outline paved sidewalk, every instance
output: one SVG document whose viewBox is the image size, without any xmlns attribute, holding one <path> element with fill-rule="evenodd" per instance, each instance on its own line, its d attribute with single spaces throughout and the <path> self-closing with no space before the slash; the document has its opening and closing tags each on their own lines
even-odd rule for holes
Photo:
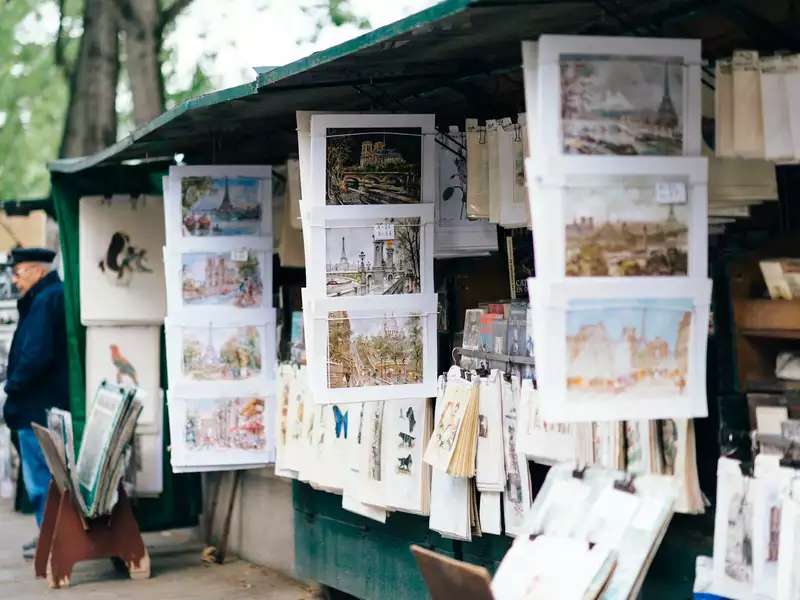
<svg viewBox="0 0 800 600">
<path fill-rule="evenodd" d="M 33 516 L 14 514 L 9 501 L 0 499 L 0 597 L 17 600 L 38 600 L 45 597 L 57 600 L 140 600 L 147 598 L 166 600 L 189 598 L 195 600 L 240 600 L 257 599 L 290 600 L 309 600 L 320 597 L 312 588 L 274 571 L 232 558 L 223 565 L 206 565 L 200 562 L 200 549 L 197 544 L 186 544 L 184 539 L 155 534 L 145 536 L 147 545 L 156 547 L 151 551 L 151 580 L 133 581 L 118 573 L 108 560 L 91 561 L 77 565 L 73 572 L 71 588 L 50 591 L 44 579 L 34 579 L 33 564 L 22 559 L 21 545 L 32 538 L 35 532 Z"/>
</svg>

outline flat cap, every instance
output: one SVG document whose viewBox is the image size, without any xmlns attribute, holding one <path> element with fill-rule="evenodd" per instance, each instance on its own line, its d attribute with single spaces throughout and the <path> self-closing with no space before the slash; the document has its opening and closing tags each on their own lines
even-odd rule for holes
<svg viewBox="0 0 800 600">
<path fill-rule="evenodd" d="M 33 248 L 16 248 L 11 250 L 11 263 L 12 265 L 28 262 L 52 263 L 57 253 L 49 249 L 45 248 L 31 247 Z"/>
</svg>

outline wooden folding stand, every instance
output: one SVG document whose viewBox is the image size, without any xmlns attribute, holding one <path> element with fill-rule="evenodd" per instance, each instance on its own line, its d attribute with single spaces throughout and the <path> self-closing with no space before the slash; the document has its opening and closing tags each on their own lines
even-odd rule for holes
<svg viewBox="0 0 800 600">
<path fill-rule="evenodd" d="M 120 485 L 119 499 L 110 516 L 88 520 L 83 519 L 71 498 L 68 490 L 59 492 L 55 484 L 51 482 L 35 556 L 35 572 L 37 577 L 46 577 L 51 588 L 68 587 L 73 566 L 80 561 L 105 558 L 116 558 L 124 563 L 132 580 L 150 578 L 150 558 L 144 544 L 127 496 Z"/>
<path fill-rule="evenodd" d="M 494 600 L 491 588 L 491 577 L 485 568 L 456 560 L 413 544 L 410 548 L 416 560 L 428 588 L 432 600 L 449 600 L 454 597 L 463 600 Z"/>
</svg>

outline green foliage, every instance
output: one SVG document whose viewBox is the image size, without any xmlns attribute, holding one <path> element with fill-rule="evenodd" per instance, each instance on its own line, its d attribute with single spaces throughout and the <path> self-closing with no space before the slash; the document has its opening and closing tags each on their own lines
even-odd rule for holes
<svg viewBox="0 0 800 600">
<path fill-rule="evenodd" d="M 315 25 L 313 33 L 307 38 L 299 40 L 301 42 L 309 42 L 313 43 L 317 41 L 321 33 L 326 27 L 331 26 L 338 27 L 351 24 L 360 29 L 366 30 L 372 27 L 368 19 L 359 16 L 353 11 L 349 0 L 325 0 L 321 2 L 314 2 L 305 6 L 301 6 L 301 10 L 305 13 L 315 17 Z"/>
</svg>

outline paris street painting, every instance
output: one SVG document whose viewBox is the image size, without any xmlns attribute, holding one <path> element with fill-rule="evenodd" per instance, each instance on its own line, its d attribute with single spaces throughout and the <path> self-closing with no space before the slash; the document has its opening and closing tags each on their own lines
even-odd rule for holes
<svg viewBox="0 0 800 600">
<path fill-rule="evenodd" d="M 421 293 L 420 252 L 420 218 L 405 218 L 383 219 L 365 224 L 364 220 L 345 221 L 335 227 L 326 230 L 326 288 L 328 297 L 416 293 Z"/>
<path fill-rule="evenodd" d="M 194 399 L 187 403 L 183 430 L 186 449 L 190 451 L 262 450 L 266 448 L 267 440 L 265 421 L 265 403 L 263 398 L 254 397 L 249 398 L 215 399 Z"/>
<path fill-rule="evenodd" d="M 182 355 L 183 373 L 187 378 L 197 381 L 239 381 L 249 379 L 260 375 L 262 367 L 262 346 L 261 333 L 258 327 L 252 326 L 210 327 L 183 327 L 182 332 Z"/>
<path fill-rule="evenodd" d="M 574 299 L 568 302 L 566 320 L 566 384 L 569 398 L 634 396 L 641 401 L 667 394 L 683 397 L 688 390 L 690 340 L 693 306 L 692 299 L 640 299 L 610 300 Z"/>
<path fill-rule="evenodd" d="M 419 203 L 421 199 L 421 164 L 422 130 L 418 127 L 396 128 L 375 127 L 371 128 L 327 128 L 326 181 L 326 205 L 399 204 Z"/>
<path fill-rule="evenodd" d="M 191 237 L 204 236 L 226 236 L 261 235 L 262 216 L 261 179 L 254 177 L 230 176 L 219 177 L 209 176 L 189 176 L 181 178 L 182 235 Z"/>
<path fill-rule="evenodd" d="M 399 316 L 384 311 L 352 310 L 328 312 L 328 335 L 327 356 L 329 388 L 348 388 L 422 383 L 423 378 L 423 319 L 417 315 Z"/>
<path fill-rule="evenodd" d="M 262 306 L 263 283 L 262 278 L 262 254 L 245 250 L 240 257 L 234 252 L 188 253 L 182 255 L 182 294 L 183 302 L 188 305 L 223 305 L 244 308 Z"/>
<path fill-rule="evenodd" d="M 566 276 L 686 276 L 688 260 L 689 204 L 660 204 L 656 202 L 655 184 L 638 185 L 585 186 L 564 188 L 564 214 L 566 249 Z"/>
<path fill-rule="evenodd" d="M 561 55 L 560 68 L 563 151 L 568 154 L 665 155 L 681 155 L 683 151 L 684 88 L 684 69 L 679 59 L 662 57 L 656 58 L 571 55 Z"/>
</svg>

